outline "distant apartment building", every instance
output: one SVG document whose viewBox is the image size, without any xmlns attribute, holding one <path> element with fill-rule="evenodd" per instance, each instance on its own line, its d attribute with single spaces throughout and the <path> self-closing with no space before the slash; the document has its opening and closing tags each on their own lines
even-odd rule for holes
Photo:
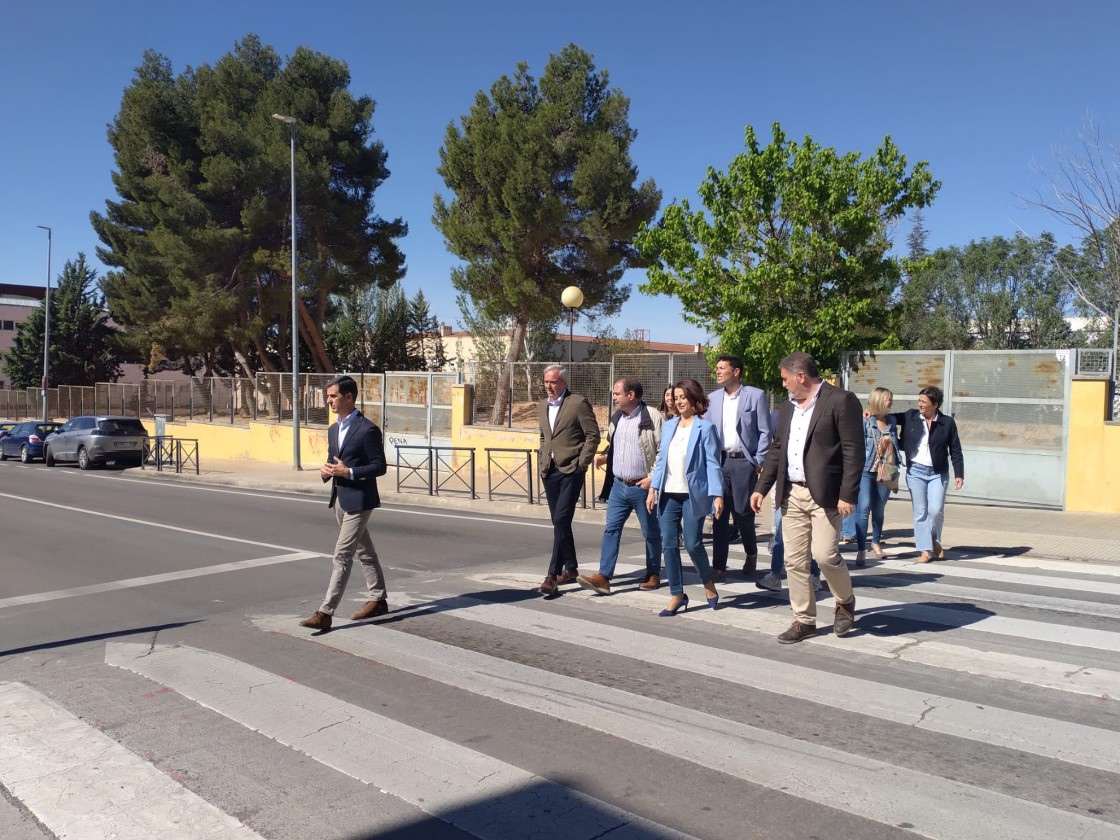
<svg viewBox="0 0 1120 840">
<path fill-rule="evenodd" d="M 36 309 L 40 307 L 45 296 L 45 287 L 0 283 L 0 355 L 7 353 L 14 344 L 17 327 Z M 0 390 L 11 388 L 10 380 L 2 364 L 0 364 Z"/>
</svg>

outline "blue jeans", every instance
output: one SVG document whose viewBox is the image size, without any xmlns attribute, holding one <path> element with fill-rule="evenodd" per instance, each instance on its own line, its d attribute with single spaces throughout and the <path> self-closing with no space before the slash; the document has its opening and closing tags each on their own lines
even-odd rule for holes
<svg viewBox="0 0 1120 840">
<path fill-rule="evenodd" d="M 677 534 L 683 525 L 685 547 L 702 582 L 708 582 L 711 578 L 711 568 L 706 550 L 702 541 L 702 527 L 706 514 L 694 515 L 688 494 L 670 494 L 662 493 L 659 502 L 659 522 L 663 540 L 665 564 L 671 596 L 683 595 L 683 572 Z"/>
<path fill-rule="evenodd" d="M 933 541 L 940 541 L 944 516 L 944 507 L 949 477 L 948 472 L 938 473 L 923 465 L 915 464 L 907 468 L 907 483 L 911 497 L 913 510 L 915 543 L 917 550 L 928 552 L 933 551 Z"/>
<path fill-rule="evenodd" d="M 841 530 L 839 535 L 841 539 L 854 539 L 856 535 L 855 514 L 854 513 L 842 518 Z"/>
<path fill-rule="evenodd" d="M 863 472 L 861 480 L 856 519 L 856 529 L 857 549 L 864 552 L 867 548 L 867 533 L 868 517 L 870 513 L 872 527 L 872 543 L 877 544 L 881 543 L 885 507 L 890 495 L 890 489 L 877 481 L 875 473 Z"/>
<path fill-rule="evenodd" d="M 657 518 L 646 510 L 647 490 L 639 486 L 628 486 L 622 481 L 616 478 L 613 482 L 608 500 L 602 544 L 599 572 L 608 579 L 613 576 L 617 563 L 623 528 L 632 511 L 636 513 L 645 541 L 646 576 L 660 574 L 662 546 L 661 532 Z"/>
<path fill-rule="evenodd" d="M 780 579 L 784 576 L 784 543 L 781 530 L 782 512 L 780 507 L 775 507 L 773 526 L 774 536 L 770 544 L 771 558 L 771 572 Z M 810 574 L 819 577 L 820 573 L 819 567 L 815 559 L 811 559 L 810 566 Z"/>
</svg>

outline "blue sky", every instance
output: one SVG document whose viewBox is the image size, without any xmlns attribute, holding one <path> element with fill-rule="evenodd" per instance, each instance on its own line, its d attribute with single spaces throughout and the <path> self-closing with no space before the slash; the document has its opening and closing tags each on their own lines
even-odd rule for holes
<svg viewBox="0 0 1120 840">
<path fill-rule="evenodd" d="M 869 154 L 889 133 L 910 161 L 925 160 L 944 187 L 925 217 L 933 248 L 998 235 L 1052 231 L 1063 242 L 1074 234 L 1016 197 L 1047 186 L 1031 165 L 1050 166 L 1055 146 L 1073 140 L 1088 114 L 1115 132 L 1119 122 L 1114 46 L 1120 31 L 1120 3 L 1110 0 L 921 3 L 905 0 L 775 2 L 572 0 L 566 3 L 416 1 L 404 3 L 277 0 L 197 0 L 188 4 L 130 0 L 57 0 L 48 5 L 6 2 L 0 45 L 0 282 L 42 283 L 46 272 L 46 234 L 35 225 L 53 226 L 53 275 L 81 250 L 92 260 L 98 243 L 87 218 L 114 195 L 110 178 L 114 160 L 104 134 L 146 48 L 168 55 L 176 71 L 217 60 L 251 31 L 286 57 L 300 44 L 349 62 L 353 92 L 375 98 L 374 130 L 387 148 L 392 175 L 375 197 L 378 214 L 408 221 L 406 292 L 423 288 L 440 320 L 458 323 L 449 273 L 455 263 L 430 221 L 433 195 L 445 188 L 435 170 L 446 125 L 468 111 L 474 95 L 524 60 L 538 77 L 549 55 L 571 42 L 585 48 L 631 101 L 631 124 L 639 134 L 631 150 L 641 179 L 654 177 L 667 203 L 693 198 L 709 164 L 721 169 L 742 149 L 744 125 L 753 124 L 765 140 L 777 120 L 790 137 Z M 641 295 L 642 272 L 628 273 L 633 295 L 614 324 L 617 333 L 643 327 L 654 341 L 705 341 L 704 331 L 684 323 L 675 299 Z M 894 236 L 904 249 L 907 223 Z"/>
</svg>

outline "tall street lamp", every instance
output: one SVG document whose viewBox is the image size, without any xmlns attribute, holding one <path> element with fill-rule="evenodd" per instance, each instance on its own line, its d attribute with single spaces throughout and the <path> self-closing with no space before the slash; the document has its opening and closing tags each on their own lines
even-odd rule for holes
<svg viewBox="0 0 1120 840">
<path fill-rule="evenodd" d="M 50 312 L 49 308 L 51 279 L 51 250 L 52 228 L 48 226 L 39 225 L 35 226 L 48 232 L 48 254 L 45 297 L 44 304 L 44 325 L 42 385 L 42 404 L 43 422 L 49 422 L 48 394 L 49 384 L 49 356 Z"/>
<path fill-rule="evenodd" d="M 584 295 L 581 289 L 577 286 L 569 286 L 563 290 L 561 297 L 561 301 L 564 306 L 568 308 L 569 316 L 569 342 L 568 363 L 570 368 L 573 361 L 573 334 L 575 310 L 579 308 L 584 301 Z"/>
<path fill-rule="evenodd" d="M 291 224 L 291 337 L 292 371 L 293 443 L 293 470 L 301 470 L 300 447 L 299 394 L 299 350 L 297 286 L 297 266 L 296 197 L 295 139 L 297 120 L 293 117 L 273 113 L 272 118 L 288 124 L 290 131 L 290 162 Z"/>
</svg>

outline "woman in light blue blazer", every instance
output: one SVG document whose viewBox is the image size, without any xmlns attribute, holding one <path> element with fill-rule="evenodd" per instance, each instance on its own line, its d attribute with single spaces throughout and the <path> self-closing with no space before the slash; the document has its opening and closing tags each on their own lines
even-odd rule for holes
<svg viewBox="0 0 1120 840">
<path fill-rule="evenodd" d="M 652 513 L 656 506 L 663 537 L 663 552 L 671 596 L 669 606 L 660 612 L 659 616 L 672 616 L 682 609 L 687 610 L 688 598 L 684 591 L 678 533 L 683 523 L 684 545 L 704 586 L 708 604 L 715 610 L 718 598 L 707 553 L 702 541 L 702 524 L 707 515 L 721 516 L 723 507 L 719 444 L 715 425 L 699 416 L 708 409 L 708 400 L 699 383 L 687 377 L 674 385 L 673 398 L 680 415 L 664 423 L 661 442 L 646 502 L 647 510 Z"/>
</svg>

